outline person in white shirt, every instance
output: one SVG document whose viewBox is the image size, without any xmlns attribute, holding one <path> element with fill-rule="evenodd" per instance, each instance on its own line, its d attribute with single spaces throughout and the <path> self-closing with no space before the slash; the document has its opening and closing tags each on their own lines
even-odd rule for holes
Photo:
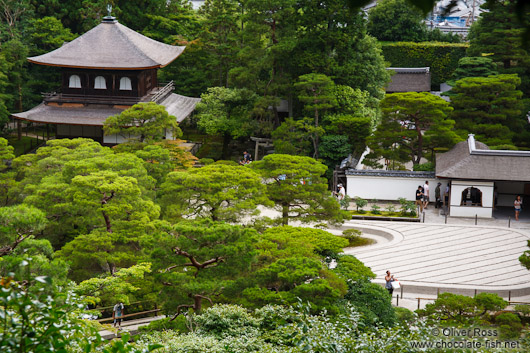
<svg viewBox="0 0 530 353">
<path fill-rule="evenodd" d="M 118 326 L 119 329 L 121 329 L 121 324 L 124 308 L 124 307 L 123 303 L 120 302 L 114 306 L 113 311 L 114 327 Z"/>
<path fill-rule="evenodd" d="M 425 183 L 423 187 L 424 201 L 424 209 L 427 209 L 427 207 L 429 203 L 429 182 L 427 181 L 425 181 Z"/>
<path fill-rule="evenodd" d="M 344 199 L 344 198 L 346 194 L 345 195 L 345 190 L 342 184 L 339 184 L 338 187 L 338 191 L 337 196 L 339 201 Z"/>
</svg>

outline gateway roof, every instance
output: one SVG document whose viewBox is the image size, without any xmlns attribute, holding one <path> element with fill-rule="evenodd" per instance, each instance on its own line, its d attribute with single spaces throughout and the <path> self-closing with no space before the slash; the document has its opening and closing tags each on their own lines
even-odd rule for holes
<svg viewBox="0 0 530 353">
<path fill-rule="evenodd" d="M 468 140 L 459 143 L 453 147 L 450 151 L 436 156 L 436 176 L 443 178 L 480 180 L 515 181 L 530 181 L 530 151 L 490 150 L 488 146 L 475 140 L 473 135 L 469 135 Z"/>
</svg>

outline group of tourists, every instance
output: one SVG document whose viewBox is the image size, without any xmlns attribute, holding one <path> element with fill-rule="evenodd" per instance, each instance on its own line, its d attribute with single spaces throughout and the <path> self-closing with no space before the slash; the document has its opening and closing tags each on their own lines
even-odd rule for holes
<svg viewBox="0 0 530 353">
<path fill-rule="evenodd" d="M 415 195 L 416 205 L 420 207 L 420 212 L 423 212 L 423 210 L 428 208 L 430 197 L 429 185 L 429 181 L 425 181 L 425 185 L 419 185 L 416 191 L 416 197 Z M 443 200 L 442 195 L 441 189 L 442 183 L 438 182 L 435 191 L 435 208 L 440 208 L 445 204 L 447 206 L 449 202 L 450 186 L 448 183 L 443 194 Z"/>
</svg>

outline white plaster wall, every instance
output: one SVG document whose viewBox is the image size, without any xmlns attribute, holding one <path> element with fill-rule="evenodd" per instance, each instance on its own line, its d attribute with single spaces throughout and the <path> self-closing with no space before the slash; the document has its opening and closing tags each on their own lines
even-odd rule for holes
<svg viewBox="0 0 530 353">
<path fill-rule="evenodd" d="M 481 218 L 492 218 L 493 200 L 493 192 L 494 182 L 462 181 L 453 181 L 451 189 L 450 210 L 450 215 L 453 217 L 473 217 L 477 216 Z M 482 193 L 482 207 L 468 206 L 460 206 L 463 190 L 471 186 L 478 188 Z"/>
<path fill-rule="evenodd" d="M 352 176 L 348 175 L 346 189 L 347 195 L 353 198 L 358 197 L 369 200 L 373 199 L 382 200 L 397 200 L 402 197 L 411 201 L 415 201 L 415 192 L 419 185 L 424 186 L 426 179 L 414 178 L 398 178 L 388 177 L 366 176 Z M 429 201 L 435 202 L 435 190 L 438 180 L 434 179 L 427 179 L 429 181 Z M 442 198 L 448 181 L 442 181 L 441 192 Z"/>
<path fill-rule="evenodd" d="M 125 133 L 120 133 L 122 134 L 106 135 L 105 134 L 103 141 L 104 143 L 113 144 L 117 144 L 126 142 L 130 139 L 133 138 L 137 138 L 140 136 L 137 136 Z M 165 131 L 165 136 L 167 140 L 172 140 L 174 139 L 172 134 L 169 129 Z"/>
<path fill-rule="evenodd" d="M 128 138 L 129 138 L 128 134 L 115 134 L 111 135 L 104 135 L 103 139 L 103 143 L 108 144 L 117 144 L 127 142 Z"/>
</svg>

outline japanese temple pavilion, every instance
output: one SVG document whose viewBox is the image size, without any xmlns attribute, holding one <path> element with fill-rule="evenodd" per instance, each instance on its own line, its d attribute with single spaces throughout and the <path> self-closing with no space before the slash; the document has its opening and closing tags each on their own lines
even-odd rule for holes
<svg viewBox="0 0 530 353">
<path fill-rule="evenodd" d="M 148 38 L 122 25 L 113 16 L 106 16 L 99 25 L 72 41 L 51 52 L 38 56 L 27 58 L 30 63 L 60 67 L 62 75 L 61 89 L 57 92 L 44 94 L 43 102 L 30 110 L 12 115 L 16 119 L 19 130 L 23 121 L 56 126 L 56 138 L 88 137 L 105 144 L 116 144 L 124 141 L 129 137 L 120 135 L 104 136 L 102 126 L 107 117 L 117 114 L 139 102 L 155 102 L 165 107 L 169 114 L 175 116 L 179 123 L 190 115 L 200 99 L 187 97 L 173 93 L 173 81 L 160 88 L 157 79 L 157 70 L 169 64 L 183 52 L 186 47 L 168 45 Z"/>
</svg>

